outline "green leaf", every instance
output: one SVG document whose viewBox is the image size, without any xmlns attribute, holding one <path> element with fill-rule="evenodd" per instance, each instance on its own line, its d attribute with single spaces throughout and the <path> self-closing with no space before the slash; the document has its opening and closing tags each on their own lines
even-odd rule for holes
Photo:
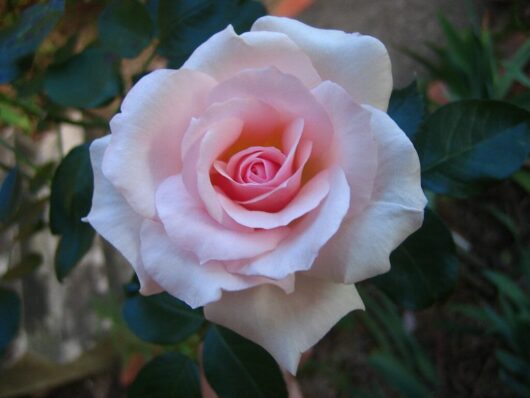
<svg viewBox="0 0 530 398">
<path fill-rule="evenodd" d="M 182 354 L 174 352 L 166 352 L 152 360 L 142 368 L 135 380 L 129 388 L 127 392 L 127 398 L 200 398 L 201 394 L 199 380 L 199 374 L 197 366 L 191 359 Z"/>
<path fill-rule="evenodd" d="M 12 126 L 21 130 L 27 133 L 31 127 L 31 123 L 29 117 L 24 113 L 15 107 L 11 105 L 6 103 L 0 102 L 0 121 L 9 126 Z"/>
<path fill-rule="evenodd" d="M 21 261 L 14 266 L 8 269 L 1 278 L 1 280 L 6 281 L 12 281 L 23 277 L 27 275 L 33 271 L 41 265 L 43 260 L 41 255 L 38 253 L 29 253 L 22 258 Z"/>
<path fill-rule="evenodd" d="M 81 221 L 70 227 L 68 231 L 62 235 L 56 250 L 55 257 L 55 270 L 57 278 L 61 283 L 88 251 L 92 245 L 94 237 L 94 229 L 88 224 Z"/>
<path fill-rule="evenodd" d="M 274 360 L 264 349 L 248 340 L 229 330 L 216 326 L 211 326 L 204 341 L 203 360 L 204 372 L 209 383 L 220 398 L 231 398 L 235 397 L 242 398 L 287 398 L 287 390 L 280 369 Z"/>
<path fill-rule="evenodd" d="M 368 363 L 383 376 L 388 383 L 405 397 L 410 398 L 424 398 L 433 396 L 433 391 L 429 391 L 427 387 L 418 380 L 410 370 L 402 366 L 402 363 L 398 361 L 392 356 L 379 353 L 369 356 Z"/>
<path fill-rule="evenodd" d="M 18 209 L 22 192 L 22 177 L 19 169 L 16 167 L 10 170 L 5 177 L 0 188 L 0 223 L 5 223 L 12 219 Z"/>
<path fill-rule="evenodd" d="M 91 226 L 81 220 L 89 213 L 91 205 L 93 189 L 93 175 L 90 160 L 88 144 L 83 144 L 72 149 L 62 161 L 55 173 L 52 182 L 50 201 L 50 228 L 52 233 L 62 235 L 55 254 L 55 268 L 58 279 L 62 281 L 90 248 L 94 237 L 94 232 Z"/>
<path fill-rule="evenodd" d="M 511 372 L 522 376 L 530 374 L 530 362 L 526 361 L 521 357 L 516 356 L 504 350 L 497 350 L 496 355 L 497 359 L 502 366 L 506 369 Z"/>
<path fill-rule="evenodd" d="M 414 80 L 410 85 L 402 89 L 396 90 L 393 91 L 391 96 L 387 113 L 407 135 L 412 140 L 414 139 L 416 134 L 425 115 L 426 109 L 424 100 L 418 90 L 417 84 Z"/>
<path fill-rule="evenodd" d="M 90 161 L 89 148 L 89 144 L 83 144 L 72 149 L 61 162 L 56 171 L 53 177 L 51 189 L 50 204 L 50 228 L 54 234 L 64 234 L 71 230 L 74 226 L 81 222 L 81 218 L 87 215 L 90 209 L 91 205 L 93 189 L 93 174 Z"/>
<path fill-rule="evenodd" d="M 526 159 L 530 150 L 530 113 L 506 102 L 493 101 L 467 100 L 452 103 L 440 108 L 429 116 L 414 141 L 421 162 L 423 186 L 433 192 L 459 197 L 463 197 L 480 192 L 488 183 L 505 179 L 518 170 Z"/>
<path fill-rule="evenodd" d="M 127 298 L 123 306 L 123 315 L 126 322 L 130 329 L 142 340 L 159 344 L 174 344 L 183 340 L 195 332 L 202 326 L 204 320 L 201 309 L 192 309 L 181 301 L 165 293 L 148 296 L 143 296 L 136 292 Z"/>
<path fill-rule="evenodd" d="M 521 171 L 516 172 L 512 177 L 515 182 L 517 182 L 530 196 L 530 174 L 528 171 L 524 170 L 519 170 Z"/>
<path fill-rule="evenodd" d="M 20 326 L 21 314 L 21 303 L 17 294 L 11 290 L 0 287 L 0 357 L 4 355 L 7 347 L 16 335 Z"/>
<path fill-rule="evenodd" d="M 64 10 L 64 0 L 52 0 L 45 4 L 36 4 L 24 10 L 20 19 L 14 26 L 0 32 L 0 84 L 8 82 L 17 77 L 20 73 L 18 64 L 19 60 L 32 54 L 50 32 L 63 14 Z"/>
<path fill-rule="evenodd" d="M 430 306 L 436 302 L 445 298 L 455 287 L 458 277 L 459 265 L 453 240 L 449 231 L 440 219 L 431 211 L 427 209 L 425 213 L 425 219 L 421 228 L 413 234 L 391 254 L 390 258 L 392 266 L 391 271 L 373 279 L 373 282 L 398 304 L 409 309 L 422 309 Z"/>
<path fill-rule="evenodd" d="M 153 25 L 148 11 L 144 5 L 137 0 L 112 0 L 104 10 L 99 19 L 99 32 L 104 47 L 112 50 L 116 53 L 123 57 L 132 58 L 136 56 L 148 45 L 151 40 L 153 32 Z"/>
<path fill-rule="evenodd" d="M 489 271 L 485 271 L 485 275 L 488 280 L 497 287 L 500 293 L 504 295 L 510 299 L 512 303 L 522 305 L 530 303 L 530 299 L 528 296 L 515 282 L 505 275 L 497 272 Z"/>
<path fill-rule="evenodd" d="M 266 10 L 260 2 L 252 0 L 228 0 L 224 1 L 212 0 L 158 0 L 158 16 L 157 21 L 160 37 L 159 54 L 168 58 L 170 62 L 170 67 L 179 68 L 183 63 L 196 48 L 214 34 L 224 29 L 231 23 L 235 30 L 239 33 L 249 30 L 253 22 L 258 18 L 266 14 Z"/>
<path fill-rule="evenodd" d="M 44 79 L 44 91 L 53 101 L 63 106 L 68 106 L 84 108 L 91 108 L 103 105 L 121 93 L 122 84 L 118 66 L 118 60 L 116 56 L 107 50 L 96 47 L 89 47 L 82 52 L 61 63 L 55 64 L 47 69 Z"/>
</svg>

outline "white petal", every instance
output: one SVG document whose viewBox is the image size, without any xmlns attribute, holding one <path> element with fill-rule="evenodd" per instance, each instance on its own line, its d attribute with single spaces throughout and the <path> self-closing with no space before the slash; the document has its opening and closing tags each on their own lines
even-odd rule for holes
<svg viewBox="0 0 530 398">
<path fill-rule="evenodd" d="M 323 80 L 330 80 L 337 83 L 347 90 L 354 100 L 359 103 L 372 105 L 382 110 L 386 110 L 393 85 L 390 60 L 385 46 L 378 40 L 373 37 L 333 30 L 314 28 L 292 19 L 268 16 L 256 20 L 251 31 L 281 32 L 288 36 L 308 55 L 319 74 Z"/>
<path fill-rule="evenodd" d="M 406 238 L 420 227 L 423 221 L 423 211 L 427 201 L 421 188 L 420 167 L 418 156 L 412 144 L 405 134 L 388 115 L 374 108 L 366 107 L 372 114 L 372 128 L 378 143 L 378 157 L 379 165 L 371 204 L 358 216 L 346 218 L 337 234 L 323 247 L 311 271 L 311 275 L 332 279 L 337 282 L 354 283 L 388 271 L 390 267 L 389 257 L 391 252 Z"/>
<path fill-rule="evenodd" d="M 285 73 L 294 75 L 310 88 L 316 86 L 321 80 L 307 55 L 298 48 L 289 37 L 281 33 L 273 32 L 248 32 L 238 36 L 234 31 L 231 25 L 216 34 L 196 49 L 182 67 L 207 73 L 219 81 L 226 80 L 242 70 L 261 68 L 268 66 L 274 66 Z"/>
<path fill-rule="evenodd" d="M 114 116 L 110 123 L 112 133 L 109 148 L 105 154 L 102 167 L 104 175 L 117 187 L 135 211 L 148 218 L 155 217 L 155 191 L 160 182 L 171 175 L 177 174 L 181 167 L 180 149 L 182 138 L 193 116 L 200 114 L 205 106 L 205 98 L 216 82 L 210 77 L 197 71 L 174 70 L 157 70 L 145 76 L 129 91 L 122 104 L 120 113 Z"/>
<path fill-rule="evenodd" d="M 145 268 L 153 278 L 165 291 L 185 302 L 193 308 L 199 307 L 218 300 L 221 296 L 222 290 L 229 291 L 236 291 L 268 283 L 274 284 L 288 292 L 292 291 L 294 282 L 292 277 L 279 281 L 274 281 L 260 277 L 249 277 L 234 275 L 227 272 L 220 262 L 210 262 L 200 265 L 198 260 L 192 253 L 181 250 L 170 240 L 161 224 L 146 219 L 141 227 L 141 253 Z"/>
<path fill-rule="evenodd" d="M 94 177 L 94 190 L 91 210 L 86 219 L 100 235 L 120 251 L 133 267 L 138 275 L 141 287 L 140 292 L 145 295 L 158 293 L 162 290 L 150 277 L 145 270 L 140 257 L 140 230 L 143 218 L 132 210 L 126 201 L 121 195 L 103 175 L 101 171 L 101 165 L 104 153 L 110 141 L 110 135 L 93 141 L 90 147 L 90 154 Z"/>
<path fill-rule="evenodd" d="M 204 312 L 207 319 L 233 330 L 265 348 L 285 370 L 295 375 L 301 354 L 313 346 L 345 315 L 354 309 L 365 309 L 354 285 L 333 284 L 322 280 L 310 278 L 297 274 L 294 293 L 288 294 L 274 286 L 264 286 L 233 293 L 224 293 L 220 300 L 206 306 Z"/>
<path fill-rule="evenodd" d="M 350 207 L 348 213 L 348 217 L 358 214 L 365 208 L 371 198 L 378 165 L 377 158 L 377 143 L 371 128 L 371 113 L 359 105 L 355 103 L 345 90 L 333 82 L 325 81 L 312 91 L 315 97 L 327 111 L 334 128 L 334 160 L 339 162 L 345 173 L 350 187 Z"/>
<path fill-rule="evenodd" d="M 255 230 L 248 228 L 243 231 L 236 231 L 225 227 L 213 220 L 201 204 L 194 201 L 187 192 L 181 176 L 172 176 L 163 182 L 157 192 L 156 199 L 159 216 L 168 234 L 180 250 L 194 253 L 201 264 L 211 260 L 239 260 L 259 255 L 275 248 L 288 232 L 287 228 L 271 230 Z"/>
</svg>

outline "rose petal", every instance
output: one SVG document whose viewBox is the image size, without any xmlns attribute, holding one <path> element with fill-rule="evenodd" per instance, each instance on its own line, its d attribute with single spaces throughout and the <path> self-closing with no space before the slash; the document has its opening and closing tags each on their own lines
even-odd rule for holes
<svg viewBox="0 0 530 398">
<path fill-rule="evenodd" d="M 302 119 L 296 119 L 287 128 L 282 138 L 285 155 L 282 164 L 275 177 L 265 184 L 242 184 L 234 179 L 230 174 L 236 173 L 235 169 L 240 158 L 252 151 L 254 147 L 249 148 L 238 153 L 231 158 L 228 164 L 225 171 L 221 162 L 214 163 L 214 167 L 219 173 L 222 178 L 217 178 L 214 176 L 215 183 L 220 187 L 227 196 L 236 201 L 241 201 L 250 200 L 269 192 L 275 187 L 284 182 L 293 174 L 293 168 L 301 168 L 308 159 L 300 159 L 300 155 L 296 160 L 296 155 L 298 151 L 298 145 L 302 136 L 304 123 Z M 300 170 L 300 177 L 303 170 Z"/>
<path fill-rule="evenodd" d="M 209 74 L 220 82 L 228 79 L 241 70 L 260 68 L 268 66 L 274 66 L 285 73 L 294 75 L 310 89 L 319 84 L 321 80 L 307 55 L 298 48 L 289 37 L 281 33 L 273 32 L 260 32 L 259 34 L 248 32 L 238 36 L 234 31 L 231 25 L 226 29 L 216 34 L 196 49 L 182 67 L 197 70 Z"/>
<path fill-rule="evenodd" d="M 244 201 L 239 201 L 238 203 L 251 210 L 271 212 L 277 212 L 284 208 L 296 194 L 300 187 L 305 164 L 309 159 L 312 149 L 312 143 L 306 141 L 301 144 L 299 152 L 300 164 L 297 170 L 282 183 L 268 192 L 266 192 L 254 198 Z"/>
<path fill-rule="evenodd" d="M 252 31 L 282 32 L 288 36 L 309 56 L 314 66 L 323 80 L 330 80 L 336 82 L 346 90 L 357 103 L 371 105 L 386 111 L 393 84 L 390 60 L 386 49 L 380 41 L 372 37 L 358 34 L 351 34 L 336 30 L 314 28 L 292 19 L 269 16 L 265 16 L 257 20 L 252 27 Z"/>
<path fill-rule="evenodd" d="M 210 103 L 223 102 L 235 98 L 254 98 L 274 107 L 286 122 L 299 118 L 304 120 L 304 140 L 312 141 L 316 157 L 325 152 L 329 147 L 333 133 L 332 126 L 327 113 L 315 99 L 309 90 L 297 79 L 291 75 L 285 74 L 273 67 L 260 69 L 246 70 L 242 71 L 232 78 L 225 81 L 216 86 L 212 91 L 209 98 Z"/>
<path fill-rule="evenodd" d="M 145 217 L 151 218 L 155 216 L 154 194 L 159 183 L 169 176 L 180 172 L 181 165 L 180 148 L 182 137 L 188 126 L 191 118 L 203 111 L 206 95 L 216 83 L 212 78 L 200 72 L 181 70 L 159 70 L 146 75 L 129 91 L 122 104 L 120 113 L 114 116 L 110 123 L 112 133 L 110 145 L 104 156 L 102 169 L 104 174 L 124 196 L 134 210 Z"/>
<path fill-rule="evenodd" d="M 183 160 L 187 153 L 192 147 L 196 143 L 202 138 L 211 125 L 224 119 L 235 118 L 243 121 L 245 128 L 244 134 L 252 135 L 246 139 L 251 144 L 242 146 L 239 150 L 245 149 L 251 146 L 260 145 L 271 144 L 266 141 L 271 139 L 271 132 L 277 131 L 285 122 L 277 111 L 271 106 L 262 101 L 252 98 L 233 98 L 223 102 L 210 105 L 206 111 L 200 115 L 200 119 L 193 119 L 183 138 L 181 153 Z"/>
<path fill-rule="evenodd" d="M 351 194 L 348 217 L 352 217 L 362 211 L 370 201 L 377 171 L 377 144 L 371 126 L 371 113 L 354 102 L 344 89 L 332 82 L 326 81 L 321 84 L 312 91 L 315 97 L 327 111 L 334 128 L 334 144 L 336 151 L 333 155 L 345 171 Z"/>
<path fill-rule="evenodd" d="M 223 208 L 230 217 L 239 224 L 252 228 L 257 228 L 270 229 L 288 225 L 294 220 L 308 213 L 317 207 L 326 196 L 330 190 L 329 179 L 329 173 L 325 171 L 318 174 L 305 184 L 291 201 L 285 207 L 280 210 L 275 212 L 271 212 L 256 210 L 250 210 L 220 193 L 220 201 Z"/>
<path fill-rule="evenodd" d="M 182 173 L 184 183 L 189 194 L 194 197 L 197 201 L 201 201 L 213 219 L 222 224 L 224 217 L 224 212 L 219 202 L 218 196 L 212 184 L 210 173 L 213 164 L 217 158 L 233 144 L 240 136 L 243 126 L 243 122 L 235 118 L 231 118 L 222 120 L 211 125 L 209 129 L 199 141 L 195 143 L 191 149 L 186 153 Z"/>
<path fill-rule="evenodd" d="M 273 284 L 286 292 L 291 292 L 294 285 L 294 277 L 290 277 L 280 281 L 275 281 L 260 277 L 247 277 L 229 274 L 219 262 L 210 262 L 203 264 L 199 264 L 198 260 L 189 252 L 178 249 L 174 242 L 170 240 L 161 224 L 146 219 L 143 224 L 140 232 L 141 242 L 141 253 L 145 268 L 155 281 L 168 293 L 184 301 L 193 308 L 199 307 L 218 300 L 221 296 L 222 290 L 229 291 L 235 291 L 245 289 L 263 284 Z"/>
<path fill-rule="evenodd" d="M 427 202 L 420 185 L 420 166 L 417 154 L 412 144 L 405 134 L 388 115 L 374 108 L 366 106 L 365 108 L 372 113 L 372 129 L 378 143 L 378 152 L 379 166 L 375 182 L 372 202 L 362 213 L 355 217 L 345 219 L 339 231 L 323 248 L 313 267 L 310 271 L 311 275 L 322 277 L 343 283 L 354 283 L 388 271 L 390 267 L 389 257 L 391 252 L 408 236 L 421 226 L 423 219 L 423 210 Z"/>
<path fill-rule="evenodd" d="M 310 269 L 321 248 L 338 230 L 348 210 L 350 193 L 348 185 L 343 171 L 337 167 L 328 171 L 322 172 L 321 177 L 326 179 L 319 182 L 323 185 L 325 180 L 329 181 L 329 193 L 320 206 L 310 212 L 291 228 L 289 235 L 273 250 L 248 262 L 226 264 L 227 268 L 232 271 L 247 275 L 260 275 L 275 279 L 281 279 L 292 273 Z"/>
<path fill-rule="evenodd" d="M 141 288 L 140 292 L 145 295 L 154 294 L 162 291 L 159 285 L 146 273 L 140 257 L 140 229 L 143 220 L 141 216 L 134 212 L 122 196 L 102 174 L 101 167 L 104 153 L 110 141 L 110 135 L 94 140 L 90 147 L 90 154 L 94 177 L 94 190 L 91 210 L 86 219 L 98 232 L 101 236 L 118 249 L 131 264 L 138 276 Z"/>
<path fill-rule="evenodd" d="M 354 286 L 329 283 L 325 281 L 306 277 L 299 274 L 296 278 L 294 293 L 288 294 L 273 286 L 264 286 L 233 293 L 224 293 L 219 301 L 209 304 L 204 309 L 205 317 L 209 320 L 231 329 L 262 346 L 274 357 L 281 367 L 294 375 L 297 369 L 301 354 L 313 346 L 345 315 L 354 309 L 364 309 L 364 305 Z"/>
<path fill-rule="evenodd" d="M 238 260 L 256 256 L 275 248 L 288 232 L 288 228 L 279 228 L 272 230 L 265 230 L 255 231 L 251 229 L 244 231 L 237 231 L 231 230 L 214 221 L 200 204 L 188 195 L 181 176 L 172 176 L 165 180 L 159 188 L 156 195 L 157 211 L 168 235 L 170 236 L 180 251 L 189 251 L 195 254 L 201 264 L 211 260 Z"/>
</svg>

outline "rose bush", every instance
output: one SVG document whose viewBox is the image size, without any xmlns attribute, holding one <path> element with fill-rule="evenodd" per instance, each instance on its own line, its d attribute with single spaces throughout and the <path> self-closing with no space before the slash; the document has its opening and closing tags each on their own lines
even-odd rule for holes
<svg viewBox="0 0 530 398">
<path fill-rule="evenodd" d="M 313 346 L 345 313 L 364 307 L 353 283 L 389 271 L 389 253 L 421 225 L 426 201 L 421 189 L 419 161 L 412 144 L 385 112 L 392 87 L 391 67 L 386 48 L 373 37 L 313 28 L 287 18 L 265 17 L 256 21 L 251 32 L 237 36 L 230 25 L 200 46 L 179 70 L 157 70 L 144 77 L 131 89 L 110 125 L 112 133 L 91 143 L 91 157 L 95 179 L 92 208 L 86 220 L 127 258 L 137 272 L 143 295 L 165 291 L 194 307 L 204 306 L 205 318 L 231 329 L 265 347 L 285 370 L 295 373 L 301 353 Z"/>
</svg>

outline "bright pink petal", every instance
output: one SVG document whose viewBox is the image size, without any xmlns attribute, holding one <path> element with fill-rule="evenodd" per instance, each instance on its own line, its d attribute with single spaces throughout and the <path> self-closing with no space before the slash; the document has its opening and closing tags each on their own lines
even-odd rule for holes
<svg viewBox="0 0 530 398">
<path fill-rule="evenodd" d="M 94 190 L 91 210 L 86 219 L 102 237 L 119 250 L 132 266 L 138 276 L 141 288 L 140 292 L 145 295 L 154 294 L 161 292 L 161 288 L 146 272 L 140 256 L 140 231 L 143 218 L 132 210 L 127 202 L 105 177 L 101 171 L 101 165 L 104 153 L 108 146 L 110 139 L 109 135 L 91 142 L 90 151 L 91 160 L 94 176 Z"/>
<path fill-rule="evenodd" d="M 228 215 L 238 223 L 247 227 L 253 228 L 272 229 L 288 225 L 294 220 L 301 217 L 316 208 L 328 194 L 330 188 L 328 171 L 325 171 L 320 173 L 305 184 L 291 202 L 290 202 L 281 210 L 273 213 L 269 212 L 249 210 L 236 202 L 228 198 L 224 195 L 220 194 L 221 205 Z"/>
<path fill-rule="evenodd" d="M 304 120 L 304 139 L 313 142 L 315 150 L 315 155 L 319 155 L 328 149 L 332 138 L 333 130 L 327 113 L 315 99 L 309 90 L 295 77 L 283 73 L 272 67 L 262 69 L 244 70 L 232 78 L 221 83 L 212 90 L 209 99 L 210 103 L 223 102 L 235 98 L 252 98 L 262 101 L 275 108 L 278 113 L 283 116 L 283 120 L 287 122 L 300 118 Z"/>
<path fill-rule="evenodd" d="M 322 249 L 311 272 L 312 275 L 330 278 L 337 282 L 354 283 L 388 271 L 390 267 L 389 257 L 391 252 L 408 236 L 421 226 L 426 199 L 421 188 L 420 167 L 418 156 L 412 144 L 405 134 L 388 115 L 372 107 L 365 107 L 372 115 L 372 128 L 378 144 L 378 157 L 379 165 L 375 181 L 374 190 L 370 205 L 359 215 L 346 219 L 338 232 Z"/>
<path fill-rule="evenodd" d="M 386 110 L 393 85 L 390 60 L 386 49 L 380 41 L 372 37 L 355 33 L 351 34 L 336 30 L 314 28 L 292 19 L 266 16 L 257 20 L 252 27 L 252 31 L 259 32 L 281 32 L 288 36 L 308 55 L 323 80 L 330 80 L 342 86 L 352 97 L 357 103 L 372 105 L 381 109 Z"/>
<path fill-rule="evenodd" d="M 170 240 L 161 224 L 147 220 L 142 224 L 141 235 L 141 254 L 146 270 L 161 287 L 170 294 L 184 301 L 193 308 L 199 307 L 215 301 L 221 297 L 222 291 L 237 291 L 263 284 L 274 284 L 276 289 L 288 292 L 293 290 L 294 278 L 290 277 L 280 281 L 275 281 L 260 277 L 247 277 L 229 274 L 219 262 L 210 262 L 200 265 L 198 260 L 192 253 L 181 250 Z"/>
<path fill-rule="evenodd" d="M 181 166 L 180 147 L 182 138 L 193 116 L 200 114 L 204 108 L 206 96 L 216 83 L 212 78 L 200 72 L 181 70 L 157 70 L 144 77 L 129 91 L 122 104 L 120 113 L 113 117 L 110 123 L 111 131 L 111 141 L 103 160 L 103 173 L 123 195 L 134 210 L 145 217 L 151 218 L 155 216 L 154 193 L 159 183 L 169 176 L 180 172 Z"/>
<path fill-rule="evenodd" d="M 351 197 L 348 218 L 358 214 L 367 206 L 371 198 L 378 164 L 377 145 L 371 126 L 371 113 L 355 103 L 347 93 L 339 86 L 334 83 L 326 81 L 313 90 L 315 97 L 327 111 L 333 124 L 334 130 L 334 152 L 332 156 L 338 161 L 345 173 L 350 187 Z"/>
<path fill-rule="evenodd" d="M 268 66 L 274 66 L 285 73 L 294 75 L 310 89 L 319 84 L 321 80 L 307 55 L 303 52 L 284 34 L 272 32 L 256 33 L 247 32 L 239 36 L 234 32 L 233 27 L 229 25 L 226 29 L 216 34 L 196 49 L 183 66 L 183 68 L 198 70 L 210 75 L 219 81 L 223 81 L 231 77 L 241 70 L 261 68 Z"/>
<path fill-rule="evenodd" d="M 161 220 L 168 234 L 180 250 L 194 253 L 201 264 L 211 260 L 239 260 L 257 256 L 273 249 L 283 240 L 288 232 L 288 228 L 279 228 L 272 230 L 263 230 L 255 231 L 251 229 L 244 231 L 235 231 L 221 225 L 211 218 L 202 206 L 189 196 L 180 176 L 173 176 L 164 181 L 159 188 L 156 195 L 157 210 Z"/>
<path fill-rule="evenodd" d="M 362 301 L 354 286 L 329 283 L 325 281 L 306 277 L 297 273 L 294 292 L 290 294 L 271 286 L 260 286 L 252 289 L 231 293 L 223 293 L 221 300 L 206 305 L 204 312 L 207 319 L 233 330 L 263 347 L 274 357 L 281 367 L 294 375 L 297 369 L 301 354 L 317 343 L 343 316 L 355 309 L 365 309 Z"/>
<path fill-rule="evenodd" d="M 227 165 L 224 167 L 222 162 L 218 162 L 214 163 L 214 168 L 220 175 L 217 179 L 214 175 L 215 183 L 228 197 L 235 201 L 245 201 L 250 200 L 262 195 L 269 193 L 292 176 L 295 167 L 300 168 L 297 179 L 301 178 L 302 168 L 307 160 L 309 153 L 296 157 L 299 148 L 298 145 L 303 133 L 303 119 L 297 119 L 287 127 L 282 137 L 283 144 L 285 155 L 281 153 L 277 148 L 270 147 L 279 153 L 274 154 L 272 150 L 267 155 L 277 162 L 281 161 L 282 165 L 277 171 L 275 176 L 265 183 L 250 184 L 239 181 L 236 174 L 241 171 L 236 168 L 240 165 L 241 159 L 251 153 L 256 153 L 256 147 L 248 148 L 232 156 Z"/>
<path fill-rule="evenodd" d="M 277 212 L 279 211 L 289 204 L 289 203 L 298 192 L 300 187 L 305 164 L 308 160 L 311 154 L 312 146 L 312 142 L 303 142 L 300 148 L 300 153 L 301 163 L 297 170 L 282 183 L 268 192 L 266 192 L 254 198 L 244 201 L 240 201 L 237 203 L 251 210 L 266 212 Z"/>
<path fill-rule="evenodd" d="M 232 271 L 248 275 L 260 275 L 275 279 L 281 279 L 295 272 L 309 270 L 313 264 L 322 246 L 335 235 L 348 211 L 350 192 L 343 170 L 336 168 L 321 173 L 330 173 L 325 177 L 329 184 L 329 193 L 319 206 L 310 212 L 293 225 L 289 234 L 275 249 L 248 262 L 227 264 Z"/>
</svg>

